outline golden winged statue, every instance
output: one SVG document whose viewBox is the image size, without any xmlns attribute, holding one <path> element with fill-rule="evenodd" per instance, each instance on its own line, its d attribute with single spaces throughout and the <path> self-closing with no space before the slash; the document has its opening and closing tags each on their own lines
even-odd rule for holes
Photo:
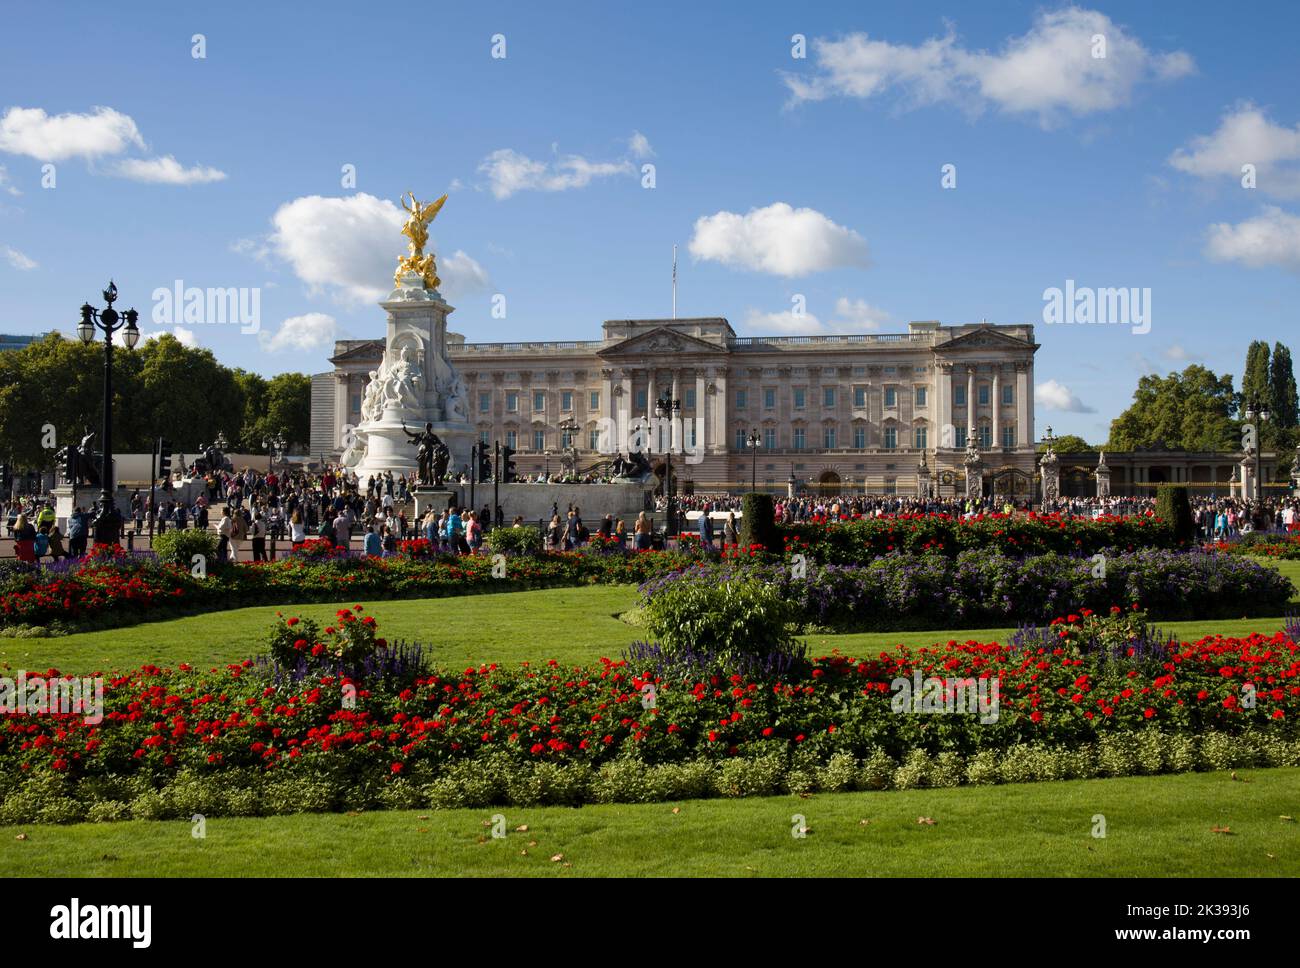
<svg viewBox="0 0 1300 968">
<path fill-rule="evenodd" d="M 400 286 L 402 276 L 411 271 L 422 277 L 425 289 L 436 290 L 440 282 L 436 272 L 436 263 L 434 255 L 424 253 L 424 247 L 428 241 L 428 226 L 437 215 L 447 198 L 446 194 L 435 201 L 423 203 L 417 201 L 412 191 L 401 197 L 401 205 L 409 214 L 401 233 L 408 238 L 408 255 L 399 257 L 394 279 L 395 285 Z"/>
</svg>

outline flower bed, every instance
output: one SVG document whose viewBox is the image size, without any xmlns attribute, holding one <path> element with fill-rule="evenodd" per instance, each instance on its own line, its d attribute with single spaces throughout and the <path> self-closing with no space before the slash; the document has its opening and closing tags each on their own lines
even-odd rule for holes
<svg viewBox="0 0 1300 968">
<path fill-rule="evenodd" d="M 1300 560 L 1300 534 L 1285 535 L 1256 533 L 1245 539 L 1215 543 L 1212 548 L 1218 552 L 1237 555 L 1251 555 L 1281 560 Z"/>
<path fill-rule="evenodd" d="M 508 671 L 494 665 L 357 680 L 329 672 L 287 678 L 252 660 L 207 672 L 147 666 L 105 681 L 103 720 L 93 725 L 74 715 L 6 715 L 0 722 L 0 824 L 397 807 L 589 802 L 998 782 L 1300 763 L 1300 663 L 1295 632 L 1166 644 L 1145 652 L 1122 644 L 1143 637 L 1142 618 L 1076 615 L 1039 630 L 1041 643 L 952 642 L 859 656 L 823 655 L 795 677 L 756 679 L 705 672 L 670 680 L 607 658 L 594 668 L 560 668 L 555 662 Z M 923 677 L 997 684 L 997 716 L 898 708 L 899 684 Z M 1092 648 L 1099 639 L 1122 647 Z"/>
<path fill-rule="evenodd" d="M 782 527 L 785 550 L 803 553 L 824 564 L 859 564 L 895 552 L 938 553 L 953 557 L 967 550 L 982 550 L 1016 556 L 1051 553 L 1092 555 L 1106 550 L 1133 551 L 1148 548 L 1177 548 L 1172 526 L 1157 518 L 1142 516 L 1105 516 L 1095 519 L 1019 513 L 1011 515 L 983 514 L 967 519 L 943 514 L 924 514 L 832 520 L 822 519 Z"/>
<path fill-rule="evenodd" d="M 685 568 L 651 580 L 640 588 L 644 600 L 675 592 L 675 585 L 715 585 L 723 580 L 747 579 L 776 586 L 784 597 L 797 604 L 805 623 L 839 631 L 856 631 L 934 628 L 937 622 L 950 627 L 998 626 L 1025 621 L 1045 621 L 1055 615 L 1087 609 L 1102 611 L 1115 601 L 1136 604 L 1161 620 L 1283 614 L 1296 588 L 1274 569 L 1240 557 L 1156 550 L 1111 555 L 1099 562 L 1093 558 L 1054 554 L 1015 559 L 993 551 L 971 551 L 950 558 L 940 554 L 889 554 L 862 566 L 809 564 L 800 572 L 786 564 L 747 559 Z"/>
</svg>

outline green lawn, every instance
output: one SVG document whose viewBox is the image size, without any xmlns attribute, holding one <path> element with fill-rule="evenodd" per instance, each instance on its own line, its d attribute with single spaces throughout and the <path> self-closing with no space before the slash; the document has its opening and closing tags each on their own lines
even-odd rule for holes
<svg viewBox="0 0 1300 968">
<path fill-rule="evenodd" d="M 506 665 L 555 659 L 565 664 L 595 663 L 601 656 L 619 658 L 624 648 L 643 633 L 615 617 L 635 605 L 635 586 L 600 586 L 428 599 L 362 602 L 387 638 L 416 640 L 431 646 L 435 663 L 452 668 L 493 661 Z M 308 605 L 295 608 L 261 606 L 46 639 L 0 639 L 0 666 L 30 670 L 54 667 L 69 675 L 136 667 L 146 662 L 171 667 L 183 662 L 202 667 L 239 661 L 265 651 L 265 638 L 277 611 L 315 618 L 328 625 L 337 605 Z M 898 644 L 925 645 L 948 640 L 1006 641 L 1014 628 L 812 635 L 805 638 L 815 655 L 837 650 L 852 654 L 874 653 Z M 1156 623 L 1187 641 L 1217 633 L 1236 635 L 1257 631 L 1271 634 L 1284 626 L 1283 617 Z"/>
<path fill-rule="evenodd" d="M 488 825 L 495 810 L 413 811 L 209 820 L 204 840 L 193 838 L 188 820 L 0 829 L 0 873 L 7 877 L 98 876 L 736 876 L 1300 876 L 1300 824 L 1282 818 L 1300 816 L 1300 769 L 1240 771 L 1238 781 L 1223 773 L 966 788 L 573 808 L 502 808 L 508 837 L 494 840 Z M 1105 817 L 1106 838 L 1092 836 L 1096 814 Z M 810 831 L 800 840 L 791 835 L 798 824 Z"/>
</svg>

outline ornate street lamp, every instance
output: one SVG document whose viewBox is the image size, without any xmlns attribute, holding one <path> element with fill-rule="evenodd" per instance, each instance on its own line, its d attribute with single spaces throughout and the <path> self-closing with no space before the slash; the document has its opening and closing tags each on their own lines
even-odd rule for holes
<svg viewBox="0 0 1300 968">
<path fill-rule="evenodd" d="M 758 449 L 762 446 L 762 439 L 757 429 L 753 429 L 746 439 L 746 446 L 751 449 L 751 491 L 756 493 L 756 461 Z"/>
<path fill-rule="evenodd" d="M 283 460 L 287 444 L 282 431 L 278 431 L 274 436 L 267 438 L 262 441 L 262 445 L 268 452 L 268 473 L 272 470 L 278 457 L 279 460 Z"/>
<path fill-rule="evenodd" d="M 1254 484 L 1254 503 L 1260 503 L 1262 496 L 1261 464 L 1262 460 L 1262 427 L 1255 435 L 1254 460 L 1255 479 Z M 1270 414 L 1266 406 L 1260 406 L 1253 400 L 1247 407 L 1245 414 L 1246 419 L 1249 424 L 1254 424 L 1257 417 L 1261 423 L 1269 422 Z"/>
<path fill-rule="evenodd" d="M 100 511 L 92 525 L 95 544 L 117 544 L 120 538 L 123 522 L 114 500 L 112 429 L 112 391 L 113 333 L 125 327 L 123 335 L 125 346 L 131 350 L 139 340 L 138 313 L 133 308 L 120 315 L 112 306 L 119 294 L 111 279 L 109 287 L 101 292 L 108 305 L 104 310 L 97 310 L 88 303 L 81 306 L 81 319 L 77 327 L 78 336 L 85 345 L 90 345 L 95 338 L 96 328 L 104 333 L 104 401 Z"/>
<path fill-rule="evenodd" d="M 655 416 L 660 419 L 669 418 L 669 444 L 665 450 L 666 461 L 665 493 L 667 504 L 667 514 L 668 520 L 665 535 L 669 537 L 677 533 L 677 524 L 674 505 L 673 480 L 671 459 L 672 451 L 673 429 L 681 414 L 681 399 L 671 399 L 666 395 L 655 403 Z"/>
</svg>

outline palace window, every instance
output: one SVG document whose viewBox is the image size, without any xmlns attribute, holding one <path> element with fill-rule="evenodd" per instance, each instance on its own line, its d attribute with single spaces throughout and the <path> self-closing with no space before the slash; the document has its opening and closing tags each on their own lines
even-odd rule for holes
<svg viewBox="0 0 1300 968">
<path fill-rule="evenodd" d="M 589 412 L 600 412 L 600 391 L 590 391 L 589 398 Z"/>
<path fill-rule="evenodd" d="M 867 434 L 865 426 L 856 426 L 853 430 L 853 447 L 860 450 L 865 449 L 867 445 Z"/>
<path fill-rule="evenodd" d="M 490 391 L 481 391 L 479 394 L 479 411 L 485 413 L 490 412 L 491 406 L 491 395 Z"/>
<path fill-rule="evenodd" d="M 696 392 L 694 388 L 686 388 L 683 404 L 683 407 L 689 410 L 694 410 L 696 406 Z"/>
<path fill-rule="evenodd" d="M 735 438 L 734 449 L 738 452 L 744 452 L 747 448 L 747 432 L 742 428 L 737 428 L 735 432 Z"/>
<path fill-rule="evenodd" d="M 513 430 L 510 430 L 505 433 L 506 441 L 505 446 L 516 450 L 518 442 L 517 432 Z"/>
<path fill-rule="evenodd" d="M 857 386 L 853 388 L 853 405 L 855 409 L 864 409 L 866 406 L 866 387 Z"/>
<path fill-rule="evenodd" d="M 532 409 L 536 412 L 540 412 L 545 410 L 545 391 L 534 391 L 532 397 Z"/>
<path fill-rule="evenodd" d="M 979 447 L 982 450 L 989 450 L 992 446 L 992 432 L 991 425 L 987 423 L 980 425 L 978 433 Z"/>
<path fill-rule="evenodd" d="M 883 493 L 887 495 L 895 495 L 897 492 L 897 481 L 895 477 L 884 477 Z"/>
<path fill-rule="evenodd" d="M 981 406 L 987 406 L 990 401 L 990 386 L 987 384 L 980 384 L 978 387 L 978 404 Z"/>
<path fill-rule="evenodd" d="M 897 449 L 897 428 L 892 426 L 884 427 L 883 436 L 883 445 L 885 449 Z"/>
<path fill-rule="evenodd" d="M 488 445 L 490 442 L 490 430 L 481 430 L 479 436 L 479 441 L 481 445 Z"/>
<path fill-rule="evenodd" d="M 644 412 L 647 406 L 647 389 L 641 389 L 636 391 L 635 398 L 635 406 L 638 412 Z"/>
<path fill-rule="evenodd" d="M 836 428 L 832 426 L 824 427 L 823 436 L 823 448 L 828 449 L 836 449 Z"/>
<path fill-rule="evenodd" d="M 360 411 L 361 403 L 361 394 L 353 394 L 351 397 L 351 409 L 354 413 Z"/>
<path fill-rule="evenodd" d="M 963 385 L 956 385 L 953 389 L 953 402 L 954 406 L 962 407 L 966 405 L 966 387 Z"/>
<path fill-rule="evenodd" d="M 765 428 L 763 435 L 764 441 L 763 445 L 766 450 L 773 451 L 777 449 L 777 433 L 775 429 L 771 428 Z"/>
<path fill-rule="evenodd" d="M 1001 390 L 1002 402 L 1003 406 L 1009 406 L 1014 405 L 1014 386 L 1007 384 L 1002 386 Z"/>
<path fill-rule="evenodd" d="M 601 450 L 600 430 L 594 428 L 589 430 L 588 441 L 588 450 L 597 451 Z"/>
<path fill-rule="evenodd" d="M 801 451 L 805 449 L 806 439 L 806 431 L 802 428 L 796 428 L 793 432 L 793 440 L 792 449 L 796 451 Z"/>
<path fill-rule="evenodd" d="M 918 426 L 914 428 L 914 447 L 919 450 L 923 450 L 927 449 L 928 443 L 928 436 L 927 427 L 923 426 Z"/>
<path fill-rule="evenodd" d="M 545 449 L 545 430 L 538 429 L 533 431 L 533 450 L 537 451 L 541 451 Z"/>
<path fill-rule="evenodd" d="M 1014 424 L 1006 424 L 1001 427 L 1002 445 L 1005 448 L 1014 448 L 1016 445 L 1016 429 Z"/>
<path fill-rule="evenodd" d="M 915 406 L 919 408 L 927 406 L 927 387 L 915 387 Z"/>
<path fill-rule="evenodd" d="M 794 409 L 799 410 L 805 409 L 806 399 L 806 388 L 794 388 L 793 393 L 793 403 Z"/>
<path fill-rule="evenodd" d="M 735 405 L 737 409 L 742 410 L 747 409 L 747 391 L 742 389 L 735 392 Z"/>
<path fill-rule="evenodd" d="M 884 408 L 893 408 L 897 406 L 897 398 L 896 388 L 892 387 L 886 387 L 884 391 Z"/>
<path fill-rule="evenodd" d="M 823 405 L 827 408 L 834 408 L 836 405 L 836 389 L 833 387 L 825 387 L 823 390 Z"/>
<path fill-rule="evenodd" d="M 518 412 L 519 408 L 519 393 L 516 391 L 507 391 L 505 396 L 507 412 Z"/>
<path fill-rule="evenodd" d="M 967 439 L 968 433 L 966 427 L 956 427 L 954 430 L 954 445 L 956 448 L 963 449 L 967 446 Z"/>
<path fill-rule="evenodd" d="M 567 390 L 561 392 L 561 411 L 565 412 L 569 412 L 573 410 L 573 392 Z"/>
<path fill-rule="evenodd" d="M 776 390 L 773 388 L 765 388 L 763 392 L 764 410 L 773 410 L 776 406 Z"/>
</svg>

